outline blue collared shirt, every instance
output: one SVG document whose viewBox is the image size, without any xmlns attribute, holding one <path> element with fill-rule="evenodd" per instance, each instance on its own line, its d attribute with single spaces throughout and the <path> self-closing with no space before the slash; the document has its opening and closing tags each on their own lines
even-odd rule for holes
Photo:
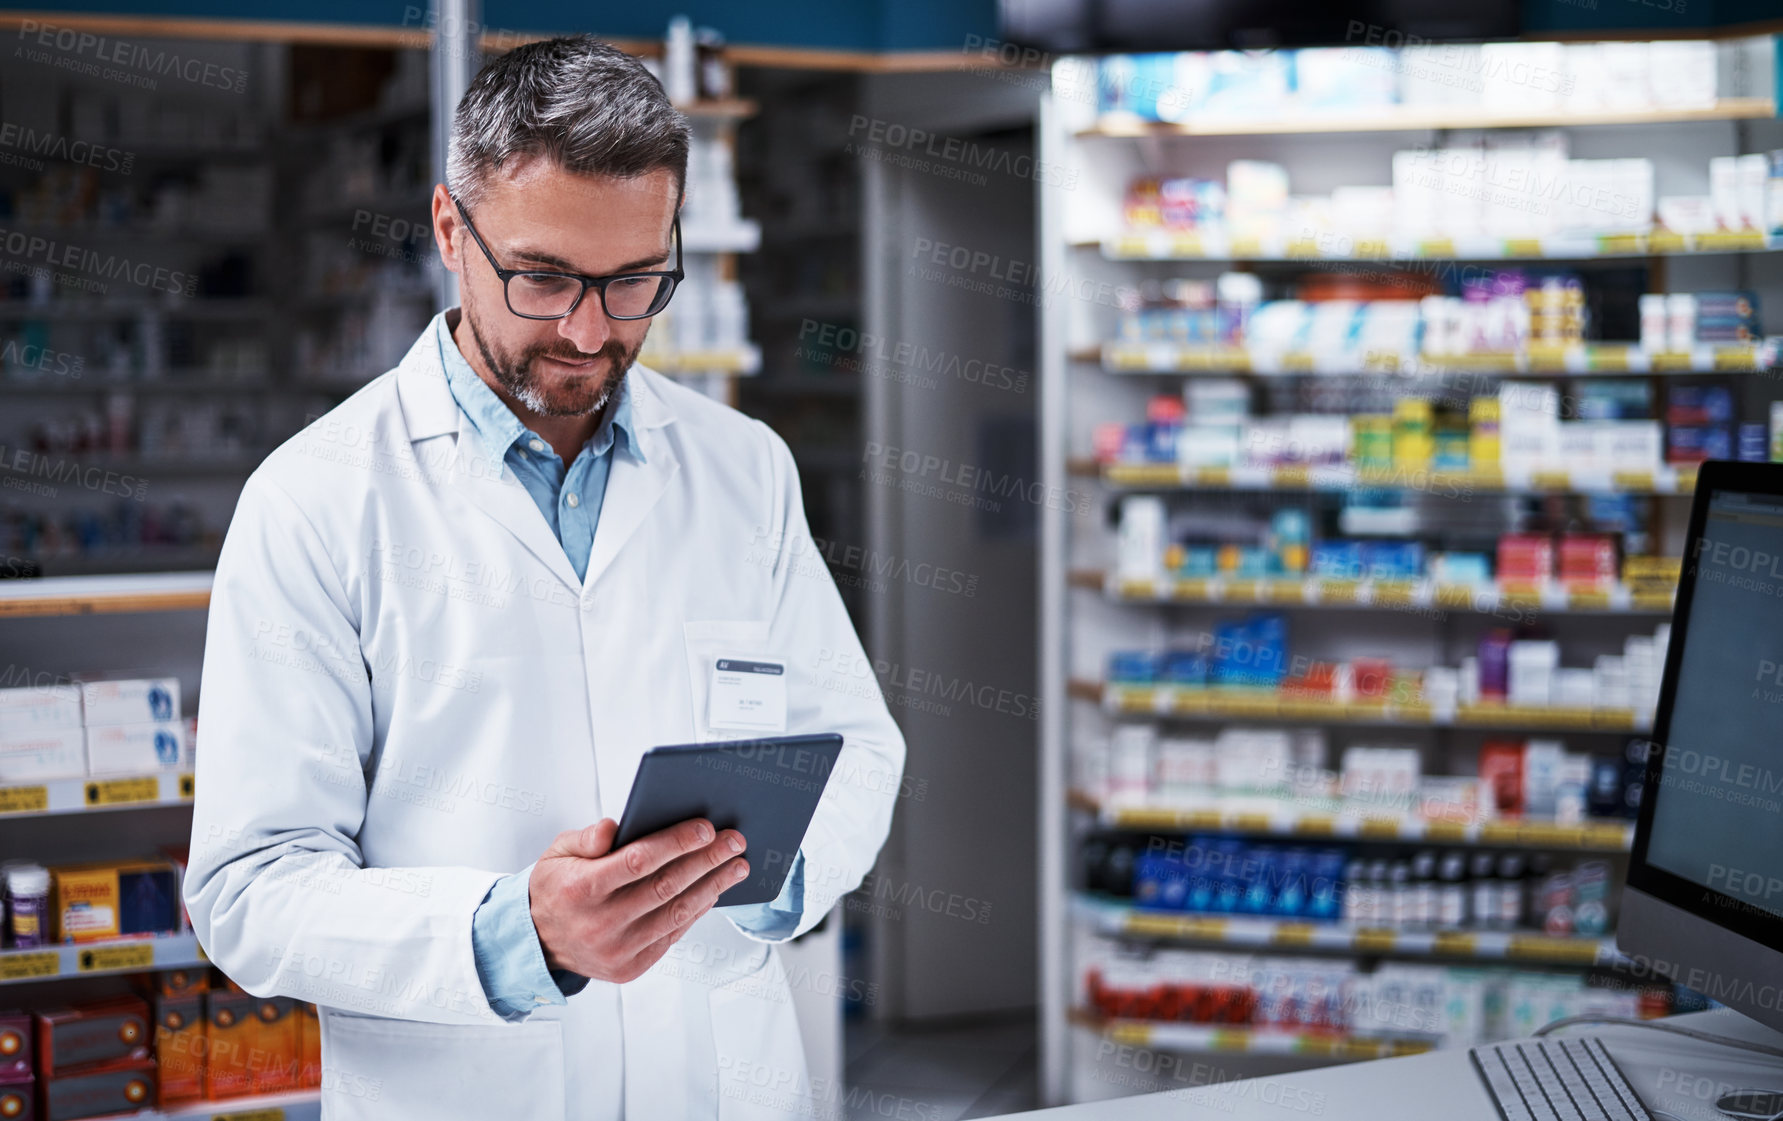
<svg viewBox="0 0 1783 1121">
<path fill-rule="evenodd" d="M 481 443 L 474 453 L 486 456 L 491 467 L 504 464 L 524 487 L 559 540 L 579 578 L 584 578 L 613 460 L 622 444 L 625 454 L 644 462 L 633 424 L 628 379 L 622 380 L 607 415 L 567 469 L 549 443 L 527 428 L 464 359 L 442 315 L 435 320 L 436 340 L 449 389 Z M 473 919 L 473 948 L 481 982 L 493 1009 L 508 1020 L 519 1020 L 540 1005 L 561 1004 L 585 986 L 588 979 L 567 971 L 548 969 L 530 913 L 530 868 L 499 878 L 478 908 Z M 767 904 L 726 908 L 727 913 L 740 928 L 767 940 L 783 939 L 795 929 L 803 909 L 804 880 L 802 852 L 797 856 L 779 897 Z"/>
</svg>

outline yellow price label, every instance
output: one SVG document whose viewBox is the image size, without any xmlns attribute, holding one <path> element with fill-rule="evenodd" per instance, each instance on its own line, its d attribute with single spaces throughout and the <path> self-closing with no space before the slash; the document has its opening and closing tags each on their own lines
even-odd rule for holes
<svg viewBox="0 0 1783 1121">
<path fill-rule="evenodd" d="M 1128 579 L 1120 582 L 1117 591 L 1118 598 L 1127 599 L 1153 599 L 1158 591 L 1154 581 L 1142 579 Z"/>
<path fill-rule="evenodd" d="M 1672 610 L 1674 603 L 1674 595 L 1669 592 L 1643 592 L 1634 592 L 1631 596 L 1631 605 L 1638 610 L 1668 612 Z"/>
<path fill-rule="evenodd" d="M 0 787 L 0 813 L 26 813 L 48 811 L 48 793 L 46 785 Z"/>
<path fill-rule="evenodd" d="M 1297 580 L 1279 580 L 1269 582 L 1266 586 L 1266 598 L 1271 604 L 1286 605 L 1297 605 L 1306 602 L 1306 590 L 1304 584 Z"/>
<path fill-rule="evenodd" d="M 1286 489 L 1295 489 L 1308 487 L 1310 480 L 1310 468 L 1305 465 L 1286 465 L 1274 469 L 1272 479 L 1274 486 Z"/>
<path fill-rule="evenodd" d="M 1221 1029 L 1213 1032 L 1210 1039 L 1210 1049 L 1216 1051 L 1232 1051 L 1239 1052 L 1248 1050 L 1251 1040 L 1250 1032 L 1228 1029 Z"/>
<path fill-rule="evenodd" d="M 1674 232 L 1661 230 L 1655 231 L 1648 236 L 1648 247 L 1650 252 L 1660 254 L 1681 253 L 1685 251 L 1687 244 L 1685 236 Z"/>
<path fill-rule="evenodd" d="M 154 945 L 145 942 L 132 945 L 95 947 L 80 950 L 77 955 L 77 970 L 82 973 L 106 972 L 147 969 L 154 966 Z"/>
<path fill-rule="evenodd" d="M 1587 349 L 1587 365 L 1590 370 L 1601 372 L 1625 372 L 1630 368 L 1629 348 L 1614 346 L 1594 346 Z"/>
<path fill-rule="evenodd" d="M 1274 930 L 1271 939 L 1272 944 L 1279 947 L 1306 947 L 1312 944 L 1316 929 L 1313 925 L 1305 923 L 1283 923 Z"/>
<path fill-rule="evenodd" d="M 1639 493 L 1651 493 L 1654 489 L 1654 476 L 1652 472 L 1640 471 L 1618 471 L 1612 473 L 1612 484 L 1617 490 Z"/>
<path fill-rule="evenodd" d="M 1269 814 L 1258 812 L 1241 812 L 1233 815 L 1230 820 L 1230 829 L 1237 832 L 1264 833 L 1271 831 L 1272 825 L 1272 820 Z"/>
<path fill-rule="evenodd" d="M 86 806 L 105 806 L 158 801 L 159 793 L 159 782 L 153 775 L 133 778 L 88 782 L 83 790 Z"/>
<path fill-rule="evenodd" d="M 1392 951 L 1397 943 L 1396 933 L 1392 929 L 1370 928 L 1356 930 L 1351 943 L 1356 951 L 1366 953 L 1384 953 Z"/>
<path fill-rule="evenodd" d="M 1336 604 L 1352 604 L 1358 602 L 1361 584 L 1355 581 L 1326 580 L 1318 583 L 1318 594 L 1321 602 Z"/>
<path fill-rule="evenodd" d="M 1755 230 L 1747 231 L 1716 231 L 1697 235 L 1696 244 L 1699 249 L 1708 250 L 1763 249 L 1765 242 L 1763 233 Z"/>
<path fill-rule="evenodd" d="M 1391 252 L 1389 243 L 1384 239 L 1359 239 L 1355 243 L 1353 256 L 1359 258 L 1387 258 Z"/>
<path fill-rule="evenodd" d="M 1287 243 L 1283 255 L 1290 258 L 1315 258 L 1321 256 L 1317 240 L 1312 238 L 1298 238 Z"/>
<path fill-rule="evenodd" d="M 1205 256 L 1205 250 L 1203 240 L 1199 235 L 1180 233 L 1173 236 L 1169 244 L 1169 253 L 1174 256 L 1195 258 Z"/>
<path fill-rule="evenodd" d="M 1170 597 L 1175 600 L 1188 601 L 1203 601 L 1210 598 L 1210 584 L 1208 580 L 1200 578 L 1176 580 L 1170 587 Z"/>
<path fill-rule="evenodd" d="M 1619 824 L 1593 823 L 1583 827 L 1581 841 L 1581 846 L 1601 849 L 1623 849 L 1629 847 L 1630 839 L 1628 827 Z"/>
<path fill-rule="evenodd" d="M 1232 239 L 1229 245 L 1229 255 L 1234 258 L 1243 259 L 1253 259 L 1262 256 L 1262 244 L 1260 239 L 1255 237 L 1241 237 Z"/>
<path fill-rule="evenodd" d="M 1177 819 L 1181 824 L 1183 828 L 1194 830 L 1212 830 L 1222 828 L 1224 819 L 1222 814 L 1216 810 L 1193 810 L 1180 813 Z"/>
<path fill-rule="evenodd" d="M 1410 582 L 1396 581 L 1379 583 L 1374 586 L 1372 600 L 1376 605 L 1391 606 L 1405 606 L 1413 604 L 1417 585 Z"/>
<path fill-rule="evenodd" d="M 1307 836 L 1333 836 L 1336 831 L 1336 818 L 1330 815 L 1304 815 L 1295 822 L 1292 830 L 1295 834 Z"/>
<path fill-rule="evenodd" d="M 1517 842 L 1520 838 L 1520 823 L 1513 821 L 1491 821 L 1483 824 L 1480 831 L 1480 838 L 1482 842 L 1490 844 L 1508 844 Z"/>
<path fill-rule="evenodd" d="M 1688 351 L 1664 351 L 1653 353 L 1648 360 L 1650 369 L 1657 372 L 1682 372 L 1691 370 L 1694 364 L 1694 356 Z"/>
<path fill-rule="evenodd" d="M 1715 349 L 1713 361 L 1714 369 L 1718 371 L 1750 371 L 1756 369 L 1756 349 L 1748 347 L 1720 347 Z"/>
<path fill-rule="evenodd" d="M 1231 484 L 1232 476 L 1230 467 L 1221 466 L 1206 466 L 1196 469 L 1195 480 L 1199 485 L 1211 487 L 1225 487 Z"/>
<path fill-rule="evenodd" d="M 1253 580 L 1236 580 L 1225 583 L 1223 598 L 1230 601 L 1257 600 L 1262 596 L 1263 585 L 1261 581 Z"/>
<path fill-rule="evenodd" d="M 285 1121 L 287 1115 L 285 1109 L 274 1107 L 212 1114 L 209 1121 Z"/>
<path fill-rule="evenodd" d="M 1466 840 L 1468 835 L 1467 827 L 1463 823 L 1448 821 L 1430 821 L 1425 826 L 1425 839 L 1438 842 L 1461 842 Z"/>
<path fill-rule="evenodd" d="M 1517 936 L 1510 939 L 1507 948 L 1507 956 L 1514 958 L 1570 962 L 1594 962 L 1597 955 L 1597 947 L 1594 942 L 1541 936 Z"/>
<path fill-rule="evenodd" d="M 195 798 L 195 776 L 189 773 L 179 775 L 178 786 L 178 794 L 181 799 L 189 800 Z"/>
<path fill-rule="evenodd" d="M 1607 610 L 1610 606 L 1610 596 L 1607 591 L 1581 588 L 1571 590 L 1568 595 L 1568 602 L 1571 609 L 1596 611 Z"/>
<path fill-rule="evenodd" d="M 1519 842 L 1528 845 L 1566 847 L 1577 847 L 1583 839 L 1582 827 L 1540 822 L 1530 822 L 1524 824 L 1519 833 Z"/>
<path fill-rule="evenodd" d="M 1440 607 L 1456 609 L 1471 609 L 1474 604 L 1474 589 L 1466 585 L 1438 585 L 1434 593 L 1434 601 Z"/>
<path fill-rule="evenodd" d="M 1570 475 L 1564 471 L 1543 470 L 1531 473 L 1530 480 L 1531 489 L 1544 490 L 1564 490 L 1570 487 Z"/>
<path fill-rule="evenodd" d="M 1359 825 L 1359 834 L 1364 837 L 1373 838 L 1396 838 L 1400 835 L 1401 821 L 1398 817 L 1376 815 L 1363 818 Z"/>
<path fill-rule="evenodd" d="M 1447 238 L 1424 239 L 1418 243 L 1418 255 L 1425 258 L 1454 258 L 1457 254 L 1456 245 L 1453 239 Z"/>
<path fill-rule="evenodd" d="M 1598 250 L 1600 254 L 1634 254 L 1644 252 L 1644 238 L 1637 234 L 1617 234 L 1615 235 L 1603 235 L 1598 238 Z"/>
<path fill-rule="evenodd" d="M 60 957 L 56 951 L 30 951 L 12 953 L 0 958 L 0 980 L 17 981 L 56 976 L 60 973 Z"/>
<path fill-rule="evenodd" d="M 1540 239 L 1532 238 L 1513 238 L 1504 240 L 1502 252 L 1504 257 L 1508 259 L 1521 258 L 1539 258 L 1543 256 L 1543 244 Z"/>
<path fill-rule="evenodd" d="M 1477 939 L 1473 934 L 1456 931 L 1438 931 L 1433 940 L 1433 953 L 1438 955 L 1472 957 L 1477 954 Z"/>
<path fill-rule="evenodd" d="M 1108 246 L 1108 255 L 1119 258 L 1142 257 L 1150 256 L 1148 239 L 1141 235 L 1123 235 L 1113 240 Z"/>
<path fill-rule="evenodd" d="M 1151 687 L 1118 687 L 1113 688 L 1112 703 L 1117 710 L 1130 712 L 1137 711 L 1149 712 L 1155 709 L 1157 692 Z"/>
<path fill-rule="evenodd" d="M 1283 353 L 1280 359 L 1280 366 L 1284 371 L 1309 372 L 1315 369 L 1315 357 L 1311 352 L 1301 351 Z"/>
</svg>

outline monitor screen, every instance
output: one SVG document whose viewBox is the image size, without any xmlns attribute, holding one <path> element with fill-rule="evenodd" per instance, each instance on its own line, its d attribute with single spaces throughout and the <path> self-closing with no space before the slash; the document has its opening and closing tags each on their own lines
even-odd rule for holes
<svg viewBox="0 0 1783 1121">
<path fill-rule="evenodd" d="M 1645 855 L 1647 865 L 1722 896 L 1748 920 L 1783 917 L 1783 495 L 1729 490 L 1710 493 L 1700 536 L 1690 544 L 1683 577 L 1690 582 L 1687 626 L 1673 636 L 1676 677 L 1657 780 L 1647 793 L 1653 804 Z"/>
</svg>

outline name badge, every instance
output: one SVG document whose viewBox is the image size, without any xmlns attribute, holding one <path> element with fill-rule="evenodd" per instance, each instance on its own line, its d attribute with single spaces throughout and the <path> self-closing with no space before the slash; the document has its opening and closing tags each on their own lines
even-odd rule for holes
<svg viewBox="0 0 1783 1121">
<path fill-rule="evenodd" d="M 786 729 L 786 673 L 784 663 L 730 658 L 717 658 L 713 666 L 709 696 L 708 724 L 712 729 L 731 729 L 752 732 L 783 733 Z"/>
</svg>

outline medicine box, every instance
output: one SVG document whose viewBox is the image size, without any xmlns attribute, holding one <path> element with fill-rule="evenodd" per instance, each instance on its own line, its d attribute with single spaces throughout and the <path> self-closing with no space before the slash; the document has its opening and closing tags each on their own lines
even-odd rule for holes
<svg viewBox="0 0 1783 1121">
<path fill-rule="evenodd" d="M 79 688 L 71 684 L 50 684 L 41 686 L 0 689 L 0 737 L 7 737 L 15 734 L 53 728 L 78 727 L 81 723 L 81 697 Z"/>
<path fill-rule="evenodd" d="M 40 1121 L 68 1121 L 140 1110 L 152 1105 L 155 1095 L 156 1073 L 153 1061 L 145 1059 L 134 1063 L 46 1079 L 42 1089 L 43 1112 Z"/>
<path fill-rule="evenodd" d="M 32 1121 L 36 1116 L 36 1084 L 34 1076 L 28 1071 L 21 1074 L 10 1074 L 0 1078 L 0 1116 L 16 1121 Z"/>
<path fill-rule="evenodd" d="M 164 1107 L 202 1098 L 206 1045 L 203 993 L 194 991 L 184 995 L 156 998 L 153 1003 L 155 1028 L 154 1055 L 160 1074 L 157 1105 Z"/>
<path fill-rule="evenodd" d="M 120 997 L 83 1005 L 63 1007 L 35 1013 L 38 1072 L 46 1079 L 91 1068 L 149 1058 L 151 1037 L 149 1011 L 144 1001 L 134 997 Z"/>
<path fill-rule="evenodd" d="M 0 1013 L 0 1081 L 17 1076 L 29 1076 L 33 1070 L 33 1027 L 31 1014 L 21 1012 Z M 0 1117 L 10 1116 L 0 1110 Z"/>
<path fill-rule="evenodd" d="M 177 932 L 180 928 L 179 873 L 176 866 L 166 861 L 124 861 L 52 867 L 51 909 L 57 941 L 78 943 L 122 937 Z"/>
<path fill-rule="evenodd" d="M 81 683 L 83 721 L 88 727 L 115 724 L 136 724 L 155 721 L 179 720 L 181 707 L 180 687 L 177 677 L 91 681 Z"/>
<path fill-rule="evenodd" d="M 249 1066 L 250 1050 L 257 1032 L 255 1026 L 255 1007 L 259 999 L 249 994 L 214 988 L 204 996 L 207 1047 L 204 1074 L 204 1097 L 213 1100 L 252 1093 L 255 1074 Z"/>
<path fill-rule="evenodd" d="M 177 768 L 182 764 L 184 731 L 178 721 L 104 725 L 85 729 L 87 773 L 94 775 L 123 774 L 145 774 Z"/>
<path fill-rule="evenodd" d="M 250 1036 L 249 1061 L 255 1093 L 275 1093 L 298 1088 L 301 1063 L 301 1025 L 294 1000 L 286 997 L 257 997 Z"/>
<path fill-rule="evenodd" d="M 45 727 L 40 729 L 0 735 L 0 783 L 25 783 L 84 776 L 86 772 L 85 743 L 83 731 L 78 727 Z"/>
</svg>

